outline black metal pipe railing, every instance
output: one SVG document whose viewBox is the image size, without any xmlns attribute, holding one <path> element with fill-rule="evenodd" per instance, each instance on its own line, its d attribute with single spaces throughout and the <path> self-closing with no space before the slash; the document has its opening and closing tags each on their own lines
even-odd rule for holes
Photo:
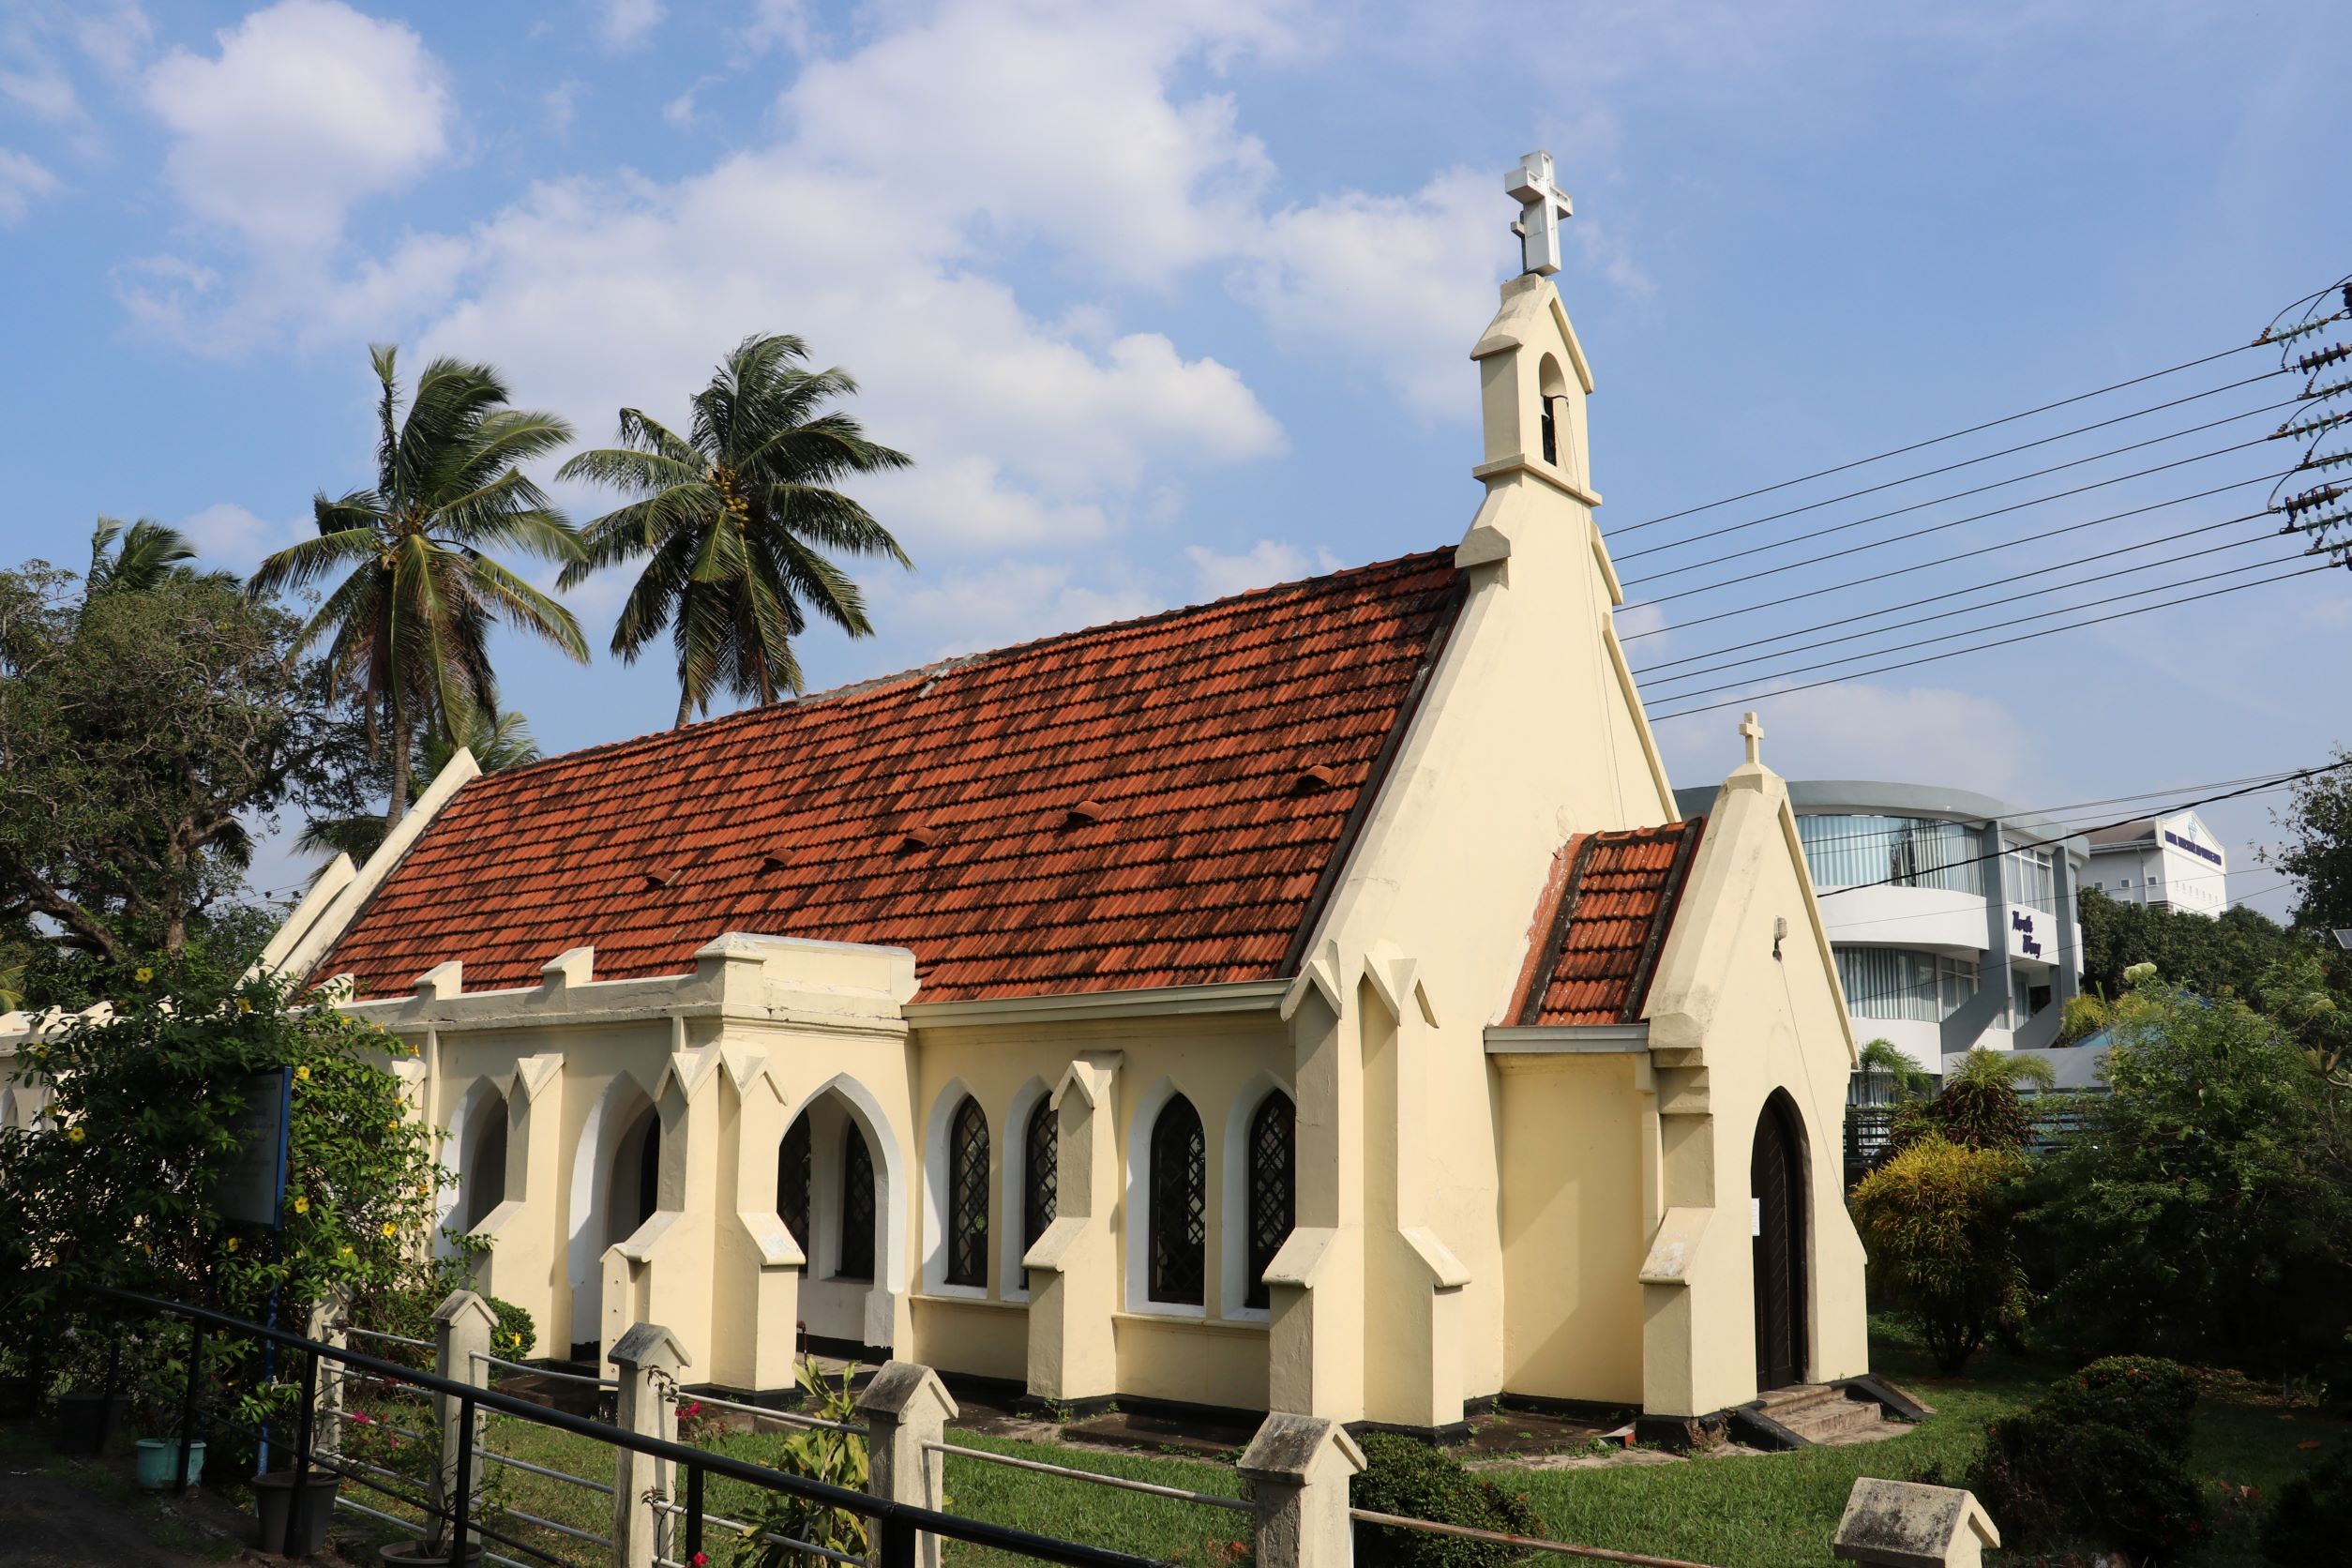
<svg viewBox="0 0 2352 1568">
<path fill-rule="evenodd" d="M 703 1472 L 861 1515 L 874 1522 L 879 1568 L 912 1568 L 918 1535 L 928 1534 L 1076 1568 L 1168 1568 L 1157 1560 L 1089 1545 L 901 1502 L 608 1425 L 339 1347 L 219 1311 L 102 1286 L 94 1294 L 151 1313 L 182 1318 L 200 1328 L 194 1347 L 201 1349 L 201 1327 L 228 1330 L 309 1354 L 372 1376 L 462 1401 L 460 1462 L 471 1463 L 471 1425 L 476 1410 L 498 1413 L 646 1455 L 686 1469 L 691 1487 Z M 458 1530 L 462 1535 L 465 1486 L 458 1487 Z M 190 1418 L 193 1422 L 194 1380 L 191 1377 Z"/>
</svg>

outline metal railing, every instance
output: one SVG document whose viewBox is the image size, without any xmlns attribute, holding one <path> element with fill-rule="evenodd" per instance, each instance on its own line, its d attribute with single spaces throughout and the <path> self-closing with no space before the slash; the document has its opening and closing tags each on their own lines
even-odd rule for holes
<svg viewBox="0 0 2352 1568">
<path fill-rule="evenodd" d="M 938 1442 L 925 1442 L 926 1451 L 946 1456 L 971 1458 L 1019 1470 L 1079 1480 L 1120 1489 L 1254 1515 L 1257 1505 L 1245 1500 L 1140 1481 L 1101 1472 L 1017 1457 L 985 1449 Z"/>
<path fill-rule="evenodd" d="M 474 1440 L 479 1413 L 490 1412 L 591 1440 L 676 1467 L 685 1478 L 684 1536 L 677 1560 L 690 1564 L 702 1550 L 705 1481 L 714 1476 L 835 1509 L 870 1520 L 874 1568 L 914 1568 L 918 1537 L 927 1534 L 1075 1568 L 1165 1568 L 1154 1560 L 972 1519 L 804 1477 L 567 1413 L 516 1397 L 211 1309 L 102 1287 L 95 1294 L 145 1313 L 185 1319 L 190 1324 L 188 1376 L 180 1430 L 191 1443 L 201 1432 L 204 1347 L 207 1332 L 233 1334 L 302 1353 L 294 1459 L 294 1500 L 300 1499 L 311 1469 L 345 1473 L 333 1456 L 315 1452 L 312 1428 L 322 1363 L 458 1401 L 454 1474 L 441 1500 L 421 1505 L 428 1515 L 447 1524 L 453 1550 L 461 1557 L 473 1537 L 494 1540 L 547 1560 L 563 1561 L 527 1544 L 483 1528 L 471 1515 L 476 1469 L 483 1456 Z M 186 1490 L 187 1475 L 183 1465 L 177 1490 Z"/>
<path fill-rule="evenodd" d="M 863 1437 L 867 1435 L 866 1428 L 856 1425 L 830 1420 L 786 1409 L 774 1408 L 701 1394 L 681 1393 L 672 1395 L 672 1405 L 682 1408 L 689 1404 L 735 1410 L 801 1427 L 830 1430 Z"/>
</svg>

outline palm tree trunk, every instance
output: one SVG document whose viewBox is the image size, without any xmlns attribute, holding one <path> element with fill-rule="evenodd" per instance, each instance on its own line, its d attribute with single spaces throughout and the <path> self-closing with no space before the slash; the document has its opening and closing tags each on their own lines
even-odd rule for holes
<svg viewBox="0 0 2352 1568">
<path fill-rule="evenodd" d="M 385 821 L 387 831 L 397 825 L 408 807 L 412 738 L 396 692 L 389 700 L 392 756 L 392 776 Z"/>
<path fill-rule="evenodd" d="M 680 701 L 677 709 L 673 728 L 684 728 L 691 721 L 693 711 L 692 695 L 682 681 Z"/>
</svg>

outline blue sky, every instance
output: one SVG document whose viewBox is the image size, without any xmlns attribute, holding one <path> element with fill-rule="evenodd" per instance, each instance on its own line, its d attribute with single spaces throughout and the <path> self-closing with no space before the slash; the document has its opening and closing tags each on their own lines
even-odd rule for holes
<svg viewBox="0 0 2352 1568">
<path fill-rule="evenodd" d="M 1515 255 L 1501 176 L 1528 148 L 1549 147 L 1577 204 L 1561 287 L 1596 370 L 1592 464 L 1608 530 L 2241 342 L 2284 304 L 2352 268 L 2352 215 L 2329 179 L 2352 111 L 2333 85 L 2352 12 L 2224 5 L 1449 5 L 888 3 L 842 7 L 777 0 L 508 0 L 491 7 L 0 2 L 0 452 L 13 481 L 0 556 L 81 560 L 97 513 L 172 520 L 237 568 L 299 533 L 310 495 L 367 477 L 369 340 L 487 358 L 599 442 L 624 401 L 671 414 L 724 349 L 751 330 L 792 330 L 865 383 L 858 412 L 919 467 L 866 492 L 920 568 L 870 575 L 877 638 L 811 637 L 803 656 L 816 686 L 1458 538 L 1475 506 L 1475 373 L 1465 357 Z M 2311 763 L 2351 736 L 2343 679 L 2349 580 L 2329 573 L 1970 657 L 1763 700 L 1770 760 L 1789 776 L 1943 779 L 2040 807 Z M 675 701 L 666 664 L 572 666 L 510 646 L 505 692 L 552 750 L 659 728 Z M 1678 783 L 1715 777 L 1739 756 L 1731 711 L 1661 725 Z M 2237 852 L 2232 891 L 2281 907 L 2246 847 L 2269 836 L 2268 798 L 2208 813 Z M 1667 610 L 1627 612 L 1651 657 L 1713 646 Z M 2190 488 L 2163 479 L 2032 514 L 2048 527 Z M 600 647 L 619 580 L 572 598 Z M 2131 524 L 2143 537 L 2227 515 L 2208 507 Z M 2088 551 L 2056 542 L 2019 569 Z"/>
</svg>

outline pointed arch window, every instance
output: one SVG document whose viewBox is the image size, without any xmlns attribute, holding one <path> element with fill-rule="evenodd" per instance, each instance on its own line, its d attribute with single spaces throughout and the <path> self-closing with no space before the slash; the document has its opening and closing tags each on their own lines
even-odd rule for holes
<svg viewBox="0 0 2352 1568">
<path fill-rule="evenodd" d="M 874 1273 L 874 1234 L 876 1212 L 875 1175 L 871 1153 L 861 1129 L 852 1122 L 844 1123 L 843 1143 L 839 1255 L 834 1277 L 852 1280 L 872 1280 Z"/>
<path fill-rule="evenodd" d="M 1200 1119 L 1189 1100 L 1179 1094 L 1163 1107 L 1153 1126 L 1151 1141 L 1148 1294 L 1154 1302 L 1199 1305 L 1204 1302 L 1206 1215 L 1205 1136 Z"/>
<path fill-rule="evenodd" d="M 988 1275 L 988 1216 L 990 1156 L 989 1134 L 985 1114 L 974 1097 L 966 1096 L 956 1110 L 950 1128 L 948 1251 L 945 1277 L 947 1284 L 986 1289 Z"/>
<path fill-rule="evenodd" d="M 778 1148 L 776 1206 L 778 1214 L 805 1256 L 809 1248 L 811 1147 L 808 1119 L 805 1113 L 795 1119 Z"/>
<path fill-rule="evenodd" d="M 1244 1304 L 1259 1309 L 1270 1306 L 1270 1291 L 1263 1275 L 1293 1228 L 1295 1205 L 1295 1112 L 1292 1100 L 1278 1089 L 1268 1094 L 1251 1119 L 1248 1139 L 1247 1289 Z"/>
<path fill-rule="evenodd" d="M 1049 1095 L 1040 1098 L 1029 1115 L 1024 1133 L 1023 1162 L 1022 1250 L 1024 1255 L 1040 1240 L 1058 1214 L 1058 1119 Z M 1023 1289 L 1029 1289 L 1029 1270 L 1022 1270 Z"/>
</svg>

